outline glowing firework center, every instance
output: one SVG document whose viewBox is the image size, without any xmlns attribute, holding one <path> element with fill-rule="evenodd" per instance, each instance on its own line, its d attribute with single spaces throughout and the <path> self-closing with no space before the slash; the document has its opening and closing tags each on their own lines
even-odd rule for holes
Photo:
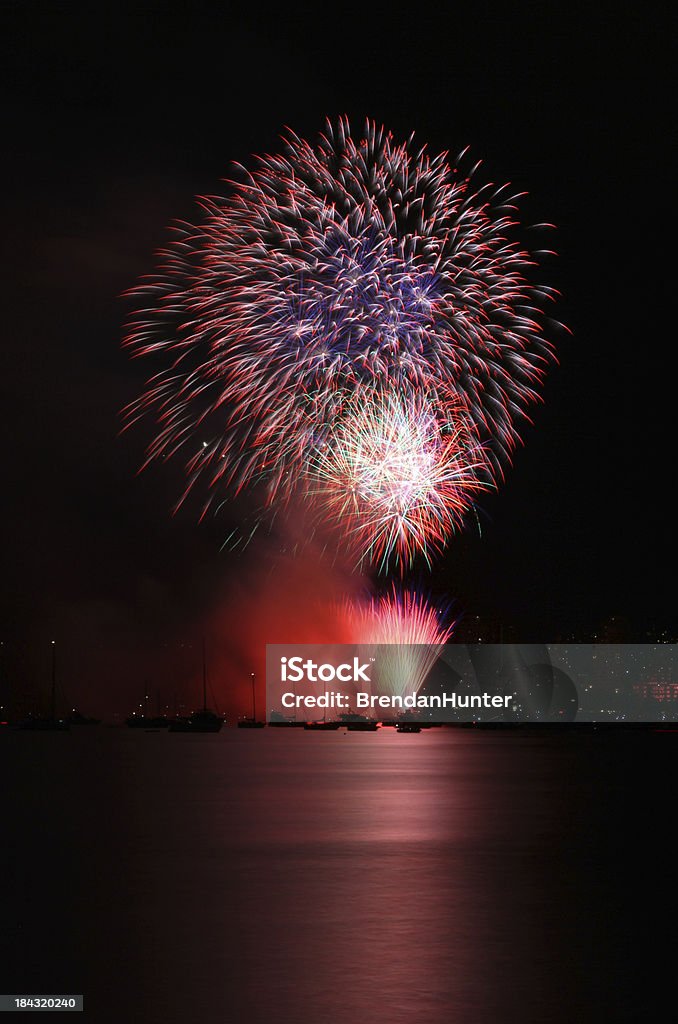
<svg viewBox="0 0 678 1024">
<path fill-rule="evenodd" d="M 482 465 L 479 449 L 458 420 L 440 423 L 426 403 L 417 397 L 408 399 L 399 394 L 385 396 L 368 393 L 353 402 L 312 459 L 310 493 L 317 498 L 320 514 L 341 520 L 347 537 L 353 542 L 360 560 L 386 567 L 390 555 L 396 554 L 401 565 L 410 564 L 417 552 L 428 558 L 429 552 L 442 547 L 448 534 L 461 523 L 475 493 L 484 487 L 477 475 Z"/>
</svg>

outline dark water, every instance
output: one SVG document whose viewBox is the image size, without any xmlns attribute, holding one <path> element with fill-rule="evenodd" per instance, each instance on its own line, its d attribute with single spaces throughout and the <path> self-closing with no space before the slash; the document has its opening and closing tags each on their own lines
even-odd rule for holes
<svg viewBox="0 0 678 1024">
<path fill-rule="evenodd" d="M 101 727 L 56 734 L 0 735 L 2 767 L 2 952 L 0 992 L 83 992 L 87 1018 L 93 1021 L 396 1024 L 655 1020 L 663 979 L 644 975 L 641 961 L 674 882 L 668 824 L 678 735 L 541 735 L 439 730 L 416 735 L 224 730 L 219 736 L 147 734 Z"/>
</svg>

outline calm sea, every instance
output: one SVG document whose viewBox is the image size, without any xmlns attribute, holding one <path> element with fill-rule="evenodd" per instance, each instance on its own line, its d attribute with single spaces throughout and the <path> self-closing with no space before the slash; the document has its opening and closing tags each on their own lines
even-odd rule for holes
<svg viewBox="0 0 678 1024">
<path fill-rule="evenodd" d="M 413 735 L 224 729 L 218 736 L 183 736 L 90 726 L 64 734 L 0 734 L 2 775 L 1 992 L 84 993 L 86 1019 L 96 1022 L 237 1022 L 243 1024 L 493 1024 L 497 1022 L 654 1021 L 664 978 L 644 975 L 647 944 L 657 943 L 659 922 L 674 884 L 670 821 L 678 734 L 562 735 L 443 730 Z"/>
</svg>

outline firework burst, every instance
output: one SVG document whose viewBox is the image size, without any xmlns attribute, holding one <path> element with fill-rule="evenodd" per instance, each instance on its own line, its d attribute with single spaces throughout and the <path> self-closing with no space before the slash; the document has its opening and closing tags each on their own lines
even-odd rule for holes
<svg viewBox="0 0 678 1024">
<path fill-rule="evenodd" d="M 347 604 L 346 617 L 350 624 L 354 640 L 366 649 L 365 657 L 378 652 L 379 675 L 377 686 L 382 693 L 404 697 L 417 694 L 423 685 L 443 646 L 450 639 L 454 626 L 444 625 L 440 611 L 414 591 L 399 592 L 394 586 L 389 593 L 365 602 Z"/>
<path fill-rule="evenodd" d="M 148 452 L 148 460 L 183 453 L 188 478 L 187 493 L 199 480 L 205 484 L 205 507 L 246 487 L 265 508 L 289 498 L 298 488 L 310 460 L 319 461 L 350 396 L 366 390 L 421 398 L 440 414 L 441 423 L 454 420 L 483 456 L 473 473 L 490 485 L 499 480 L 553 352 L 544 335 L 544 306 L 553 291 L 530 284 L 526 275 L 535 258 L 514 241 L 515 199 L 506 188 L 478 187 L 444 154 L 432 156 L 369 122 L 362 135 L 352 138 L 347 119 L 340 119 L 312 145 L 289 132 L 280 154 L 258 158 L 256 167 L 231 183 L 229 195 L 203 198 L 200 224 L 180 224 L 155 273 L 130 291 L 137 305 L 125 341 L 134 354 L 158 358 L 159 366 L 141 399 L 127 410 L 128 424 L 149 413 L 159 428 Z M 379 559 L 395 548 L 408 560 L 414 547 L 434 546 L 458 519 L 460 490 L 446 486 L 431 490 L 452 498 L 452 512 L 443 515 L 439 504 L 399 533 L 386 525 L 370 548 Z M 430 527 L 427 545 L 415 540 Z M 367 501 L 368 519 L 377 505 Z"/>
<path fill-rule="evenodd" d="M 385 570 L 393 559 L 404 569 L 419 552 L 429 561 L 431 553 L 442 548 L 449 534 L 459 527 L 483 484 L 478 475 L 483 465 L 481 446 L 475 443 L 462 419 L 440 419 L 421 396 L 406 398 L 401 394 L 375 395 L 368 393 L 354 400 L 310 459 L 309 492 L 324 519 L 341 522 L 343 534 L 353 541 L 360 562 L 367 561 Z"/>
</svg>

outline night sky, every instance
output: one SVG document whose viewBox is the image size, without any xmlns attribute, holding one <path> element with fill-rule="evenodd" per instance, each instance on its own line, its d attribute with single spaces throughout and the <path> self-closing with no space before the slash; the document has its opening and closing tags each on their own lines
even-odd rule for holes
<svg viewBox="0 0 678 1024">
<path fill-rule="evenodd" d="M 56 637 L 63 692 L 100 712 L 123 711 L 144 684 L 166 688 L 170 664 L 175 688 L 195 667 L 197 635 L 229 629 L 229 614 L 215 619 L 229 592 L 247 593 L 250 562 L 219 551 L 226 528 L 216 519 L 198 526 L 194 507 L 170 517 L 181 486 L 181 465 L 156 466 L 137 477 L 151 425 L 119 438 L 121 408 L 139 394 L 148 368 L 119 349 L 127 306 L 119 294 L 150 268 L 173 219 L 194 216 L 194 195 L 216 191 L 233 163 L 276 148 L 284 125 L 309 138 L 321 130 L 326 115 L 348 114 L 356 130 L 366 116 L 454 155 L 467 145 L 484 164 L 479 180 L 508 181 L 530 193 L 522 205 L 522 223 L 554 222 L 559 231 L 531 243 L 552 245 L 559 255 L 545 263 L 541 278 L 564 292 L 555 314 L 574 332 L 555 336 L 559 358 L 502 491 L 481 501 L 482 538 L 471 532 L 453 541 L 429 585 L 467 611 L 514 624 L 524 638 L 548 641 L 577 630 L 590 631 L 613 614 L 625 620 L 628 639 L 642 639 L 654 623 L 674 631 L 676 354 L 670 226 L 676 186 L 666 167 L 676 133 L 670 105 L 668 42 L 673 32 L 648 5 L 574 13 L 569 5 L 529 4 L 499 14 L 483 4 L 381 10 L 281 6 L 277 12 L 195 2 L 177 8 L 151 2 L 125 14 L 118 3 L 76 6 L 4 4 L 9 20 L 3 34 L 4 249 L 2 409 L 4 413 L 2 627 L 4 678 L 23 692 L 47 683 L 50 641 Z"/>
</svg>

